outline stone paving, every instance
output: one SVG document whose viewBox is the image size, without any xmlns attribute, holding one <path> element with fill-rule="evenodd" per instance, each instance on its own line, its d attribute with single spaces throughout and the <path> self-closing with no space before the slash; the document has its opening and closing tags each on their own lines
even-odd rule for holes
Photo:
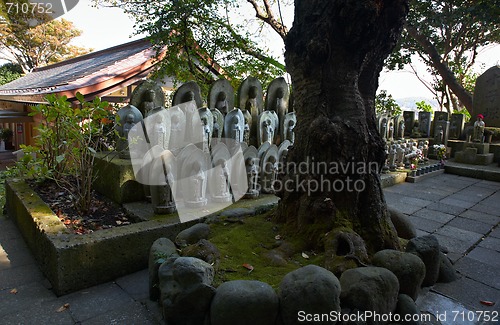
<svg viewBox="0 0 500 325">
<path fill-rule="evenodd" d="M 448 255 L 454 262 L 460 276 L 458 281 L 447 284 L 438 284 L 422 293 L 417 302 L 422 311 L 434 314 L 448 312 L 448 319 L 441 319 L 441 324 L 492 324 L 497 322 L 462 321 L 459 315 L 453 319 L 453 311 L 463 311 L 466 319 L 467 313 L 479 311 L 500 312 L 500 183 L 474 179 L 447 174 L 443 174 L 413 184 L 404 183 L 383 189 L 389 205 L 409 215 L 420 235 L 434 234 L 449 251 Z M 50 285 L 42 275 L 16 227 L 9 218 L 0 215 L 0 324 L 160 324 L 161 319 L 158 307 L 148 299 L 148 271 L 144 270 L 107 283 L 60 297 L 55 296 L 50 289 Z M 481 301 L 495 302 L 494 306 L 484 306 Z"/>
</svg>

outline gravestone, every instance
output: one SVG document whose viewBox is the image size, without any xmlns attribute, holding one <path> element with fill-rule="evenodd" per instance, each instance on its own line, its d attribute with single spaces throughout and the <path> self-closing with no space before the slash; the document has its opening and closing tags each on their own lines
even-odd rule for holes
<svg viewBox="0 0 500 325">
<path fill-rule="evenodd" d="M 273 111 L 264 111 L 258 118 L 259 121 L 257 137 L 257 143 L 260 145 L 265 142 L 269 142 L 270 144 L 274 144 L 275 137 L 277 137 L 277 130 L 278 118 L 277 114 Z"/>
<path fill-rule="evenodd" d="M 391 117 L 389 117 L 388 120 L 388 127 L 387 136 L 387 140 L 392 141 L 394 140 L 395 136 L 395 118 Z"/>
<path fill-rule="evenodd" d="M 133 135 L 129 134 L 132 130 L 135 124 L 143 121 L 143 115 L 135 106 L 131 105 L 127 105 L 119 110 L 116 114 L 117 116 L 117 121 L 115 125 L 115 129 L 117 132 L 117 152 L 119 153 L 119 157 L 125 159 L 130 159 L 129 142 L 129 135 L 132 137 Z"/>
<path fill-rule="evenodd" d="M 444 144 L 446 147 L 447 143 L 449 134 L 449 128 L 450 122 L 446 120 L 435 120 L 435 126 L 434 135 L 433 133 L 434 140 L 433 145 L 440 144 Z"/>
<path fill-rule="evenodd" d="M 488 127 L 500 127 L 500 65 L 497 65 L 490 68 L 477 78 L 474 93 L 472 116 L 474 117 L 481 113 Z"/>
<path fill-rule="evenodd" d="M 430 136 L 431 126 L 431 112 L 419 112 L 419 118 L 418 116 L 419 122 L 419 133 L 420 131 L 422 137 L 428 137 Z"/>
<path fill-rule="evenodd" d="M 131 95 L 130 101 L 130 105 L 134 106 L 139 109 L 144 118 L 150 115 L 150 111 L 155 111 L 164 107 L 165 105 L 165 95 L 162 89 L 158 84 L 151 80 L 145 80 L 138 85 L 134 90 Z"/>
<path fill-rule="evenodd" d="M 225 79 L 217 79 L 212 85 L 209 92 L 208 102 L 208 106 L 211 110 L 218 109 L 224 116 L 234 108 L 234 90 L 229 81 Z"/>
<path fill-rule="evenodd" d="M 236 108 L 227 114 L 225 118 L 224 125 L 224 137 L 231 139 L 239 143 L 243 141 L 244 129 L 244 115 L 240 109 Z"/>
<path fill-rule="evenodd" d="M 238 90 L 238 101 L 239 107 L 243 110 L 247 110 L 250 114 L 252 119 L 252 123 L 250 126 L 250 132 L 251 136 L 250 143 L 254 145 L 257 143 L 257 134 L 258 116 L 263 112 L 264 103 L 262 85 L 258 79 L 254 77 L 247 77 L 241 84 Z"/>
<path fill-rule="evenodd" d="M 452 114 L 451 118 L 449 134 L 449 139 L 459 139 L 461 136 L 464 129 L 465 121 L 465 115 L 463 114 Z"/>
<path fill-rule="evenodd" d="M 406 136 L 410 136 L 413 129 L 415 125 L 415 112 L 413 111 L 404 111 L 403 114 L 405 126 L 404 131 L 404 135 Z"/>
<path fill-rule="evenodd" d="M 377 124 L 379 133 L 383 139 L 387 139 L 388 129 L 388 119 L 387 115 L 383 114 L 378 117 Z"/>
<path fill-rule="evenodd" d="M 267 89 L 266 98 L 266 110 L 273 111 L 277 113 L 279 120 L 279 129 L 283 123 L 285 115 L 288 111 L 289 95 L 289 87 L 287 83 L 283 77 L 280 77 L 273 80 L 269 85 Z M 280 130 L 277 131 L 280 132 Z"/>
<path fill-rule="evenodd" d="M 436 122 L 443 121 L 449 121 L 449 116 L 448 112 L 437 111 L 435 112 L 434 113 L 434 117 L 433 124 L 432 133 L 434 136 L 436 132 L 436 128 L 439 123 Z"/>
<path fill-rule="evenodd" d="M 395 139 L 400 139 L 404 138 L 405 124 L 404 118 L 403 115 L 399 115 L 394 118 L 394 124 L 395 132 L 394 130 L 395 135 Z"/>
<path fill-rule="evenodd" d="M 199 86 L 195 81 L 190 81 L 185 83 L 178 88 L 173 95 L 172 106 L 174 106 L 194 100 L 196 103 L 196 108 L 203 107 L 203 101 L 201 95 L 201 91 Z"/>
</svg>

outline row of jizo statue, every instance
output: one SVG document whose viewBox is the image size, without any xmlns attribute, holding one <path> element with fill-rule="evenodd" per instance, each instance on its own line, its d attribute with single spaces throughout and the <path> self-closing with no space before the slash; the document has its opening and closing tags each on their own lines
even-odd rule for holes
<svg viewBox="0 0 500 325">
<path fill-rule="evenodd" d="M 280 163 L 284 163 L 291 143 L 287 140 L 283 141 L 279 146 L 266 142 L 258 148 L 241 143 L 236 143 L 231 140 L 224 139 L 213 146 L 211 153 L 205 152 L 194 144 L 189 144 L 183 148 L 176 154 L 157 145 L 152 146 L 140 159 L 135 159 L 132 151 L 132 161 L 136 180 L 144 185 L 145 196 L 152 202 L 155 214 L 164 214 L 176 212 L 180 208 L 200 208 L 212 204 L 230 204 L 242 198 L 256 198 L 262 193 L 274 193 L 273 185 L 278 175 Z"/>
<path fill-rule="evenodd" d="M 200 148 L 208 153 L 212 145 L 222 138 L 227 138 L 258 147 L 265 142 L 278 145 L 285 140 L 294 141 L 294 129 L 296 122 L 296 114 L 289 110 L 289 86 L 283 78 L 278 78 L 272 81 L 268 87 L 265 103 L 261 84 L 256 78 L 248 77 L 241 85 L 238 91 L 238 103 L 239 107 L 235 107 L 234 98 L 234 91 L 230 83 L 224 79 L 220 79 L 214 82 L 210 90 L 207 107 L 203 103 L 199 86 L 194 82 L 185 83 L 176 90 L 174 94 L 171 108 L 165 109 L 165 97 L 162 88 L 151 81 L 146 81 L 139 85 L 134 91 L 131 98 L 130 104 L 118 111 L 117 128 L 119 136 L 117 146 L 122 158 L 128 158 L 127 141 L 128 133 L 134 124 L 141 122 L 148 131 L 149 142 L 154 145 L 159 145 L 174 152 L 188 143 L 204 143 Z M 186 105 L 191 102 L 195 105 Z"/>
<path fill-rule="evenodd" d="M 451 114 L 451 116 L 446 112 L 434 112 L 434 119 L 432 120 L 432 113 L 428 112 L 418 112 L 418 120 L 415 111 L 404 111 L 402 115 L 392 117 L 382 114 L 377 116 L 377 127 L 382 137 L 387 141 L 397 140 L 407 138 L 431 138 L 433 144 L 447 144 L 448 139 L 464 139 L 468 141 L 484 143 L 490 141 L 485 138 L 485 129 L 484 117 L 480 114 L 475 118 L 477 119 L 472 126 L 466 127 L 465 122 L 465 115 L 461 114 Z"/>
<path fill-rule="evenodd" d="M 269 86 L 265 106 L 260 81 L 249 76 L 240 86 L 238 97 L 242 109 L 234 107 L 234 96 L 232 88 L 228 81 L 222 79 L 215 82 L 211 88 L 207 106 L 203 106 L 199 86 L 191 81 L 178 88 L 174 94 L 171 108 L 166 109 L 162 89 L 153 82 L 146 81 L 136 88 L 129 104 L 118 111 L 116 127 L 118 132 L 117 149 L 121 158 L 131 159 L 137 181 L 144 184 L 146 197 L 150 197 L 156 214 L 171 213 L 180 207 L 197 208 L 212 203 L 230 203 L 243 197 L 254 198 L 261 193 L 274 193 L 273 183 L 276 178 L 278 163 L 284 160 L 288 151 L 294 140 L 293 129 L 296 123 L 295 112 L 288 112 L 289 87 L 283 78 L 275 79 Z"/>
</svg>

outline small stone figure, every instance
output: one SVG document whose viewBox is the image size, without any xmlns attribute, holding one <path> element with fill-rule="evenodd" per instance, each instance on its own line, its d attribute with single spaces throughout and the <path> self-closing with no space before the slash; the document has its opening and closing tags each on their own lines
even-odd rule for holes
<svg viewBox="0 0 500 325">
<path fill-rule="evenodd" d="M 207 119 L 205 116 L 201 118 L 202 126 L 202 131 L 203 151 L 207 153 L 211 152 L 210 151 L 211 139 L 211 132 L 210 127 L 208 123 Z"/>
<path fill-rule="evenodd" d="M 242 134 L 242 131 L 240 125 L 240 120 L 239 116 L 234 116 L 232 121 L 233 123 L 232 129 L 233 131 L 232 135 L 233 135 L 235 140 L 239 142 L 239 140 Z"/>
<path fill-rule="evenodd" d="M 387 135 L 387 120 L 385 119 L 381 122 L 380 133 L 381 137 L 384 139 L 386 139 Z"/>
<path fill-rule="evenodd" d="M 217 100 L 215 106 L 215 108 L 219 110 L 224 116 L 228 113 L 228 106 L 227 96 L 225 92 L 219 92 L 217 96 Z"/>
<path fill-rule="evenodd" d="M 290 120 L 288 124 L 288 126 L 286 132 L 286 139 L 284 140 L 289 140 L 293 145 L 295 136 L 294 132 L 295 122 L 294 120 Z"/>
<path fill-rule="evenodd" d="M 401 121 L 399 125 L 399 129 L 398 134 L 400 134 L 400 138 L 402 139 L 404 138 L 405 130 L 405 125 L 404 121 Z"/>
<path fill-rule="evenodd" d="M 397 166 L 396 163 L 397 148 L 396 144 L 393 144 L 391 147 L 388 160 L 389 170 L 393 172 L 396 171 Z"/>
<path fill-rule="evenodd" d="M 475 142 L 483 143 L 484 141 L 484 127 L 485 129 L 484 116 L 481 114 L 477 114 L 477 119 L 474 124 L 473 134 L 472 141 Z"/>
<path fill-rule="evenodd" d="M 255 163 L 255 159 L 250 157 L 246 159 L 245 163 L 248 183 L 248 189 L 246 194 L 245 195 L 246 198 L 254 198 L 258 196 L 259 196 L 258 183 L 258 168 L 256 164 Z"/>
<path fill-rule="evenodd" d="M 128 139 L 128 136 L 130 131 L 135 124 L 134 121 L 134 116 L 131 112 L 130 114 L 127 114 L 125 119 L 125 123 L 123 126 L 123 135 L 125 139 Z"/>
<path fill-rule="evenodd" d="M 157 114 L 153 117 L 155 118 L 154 133 L 154 137 L 155 137 L 153 142 L 152 145 L 159 145 L 162 149 L 167 149 L 168 144 L 166 142 L 166 129 L 164 123 L 163 117 L 161 114 Z"/>
<path fill-rule="evenodd" d="M 166 175 L 165 176 L 165 185 L 162 185 L 159 189 L 159 202 L 155 205 L 154 210 L 155 214 L 167 214 L 176 212 L 176 207 L 174 199 L 172 193 L 172 185 L 174 181 L 174 178 L 172 174 L 170 166 L 165 166 Z"/>
<path fill-rule="evenodd" d="M 116 149 L 119 154 L 119 157 L 123 159 L 130 159 L 131 155 L 128 141 L 129 135 L 135 129 L 134 125 L 144 120 L 141 113 L 135 106 L 131 105 L 127 105 L 119 110 L 116 114 L 117 116 L 116 120 L 115 129 L 117 132 L 116 145 Z M 136 135 L 140 138 L 139 134 Z"/>
<path fill-rule="evenodd" d="M 245 119 L 245 123 L 243 133 L 243 142 L 247 144 L 248 146 L 250 143 L 250 126 L 246 117 Z"/>
<path fill-rule="evenodd" d="M 155 100 L 156 94 L 154 90 L 150 89 L 145 92 L 143 96 L 144 100 L 141 105 L 142 111 L 146 117 L 150 115 L 150 112 L 154 110 L 155 106 Z"/>
<path fill-rule="evenodd" d="M 391 122 L 389 127 L 388 136 L 388 140 L 392 141 L 393 139 L 394 141 L 394 126 L 392 122 Z"/>
<path fill-rule="evenodd" d="M 191 190 L 192 196 L 186 200 L 186 206 L 191 207 L 198 207 L 203 206 L 207 204 L 207 200 L 205 195 L 206 187 L 205 180 L 206 182 L 206 177 L 202 167 L 201 163 L 197 161 L 193 166 L 195 173 L 191 176 L 190 181 Z"/>
<path fill-rule="evenodd" d="M 444 133 L 443 128 L 440 124 L 436 130 L 434 140 L 434 144 L 443 144 L 444 142 Z"/>
<path fill-rule="evenodd" d="M 216 182 L 216 187 L 215 185 L 216 193 L 211 198 L 216 202 L 231 202 L 232 198 L 230 191 L 229 171 L 225 160 L 218 161 L 216 166 L 217 170 L 214 181 Z"/>
<path fill-rule="evenodd" d="M 271 145 L 274 136 L 274 132 L 273 128 L 271 124 L 271 120 L 267 119 L 266 119 L 263 124 L 262 142 L 269 142 Z"/>
<path fill-rule="evenodd" d="M 176 150 L 180 149 L 183 141 L 183 130 L 181 125 L 179 116 L 177 114 L 173 114 L 171 117 L 171 124 L 170 137 L 171 141 L 170 141 L 172 144 L 169 149 L 173 152 L 176 152 Z"/>
</svg>

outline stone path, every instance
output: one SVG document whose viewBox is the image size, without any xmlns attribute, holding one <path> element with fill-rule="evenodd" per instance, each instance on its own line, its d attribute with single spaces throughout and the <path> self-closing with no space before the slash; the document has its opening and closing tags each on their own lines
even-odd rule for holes
<svg viewBox="0 0 500 325">
<path fill-rule="evenodd" d="M 421 235 L 432 233 L 439 239 L 440 243 L 448 248 L 449 254 L 460 274 L 460 280 L 449 284 L 438 284 L 423 294 L 417 301 L 422 311 L 435 314 L 447 311 L 447 320 L 441 319 L 443 324 L 481 324 L 476 321 L 461 321 L 461 314 L 453 315 L 452 311 L 462 311 L 467 319 L 467 313 L 477 311 L 500 312 L 500 183 L 485 181 L 447 174 L 443 174 L 414 184 L 404 183 L 383 189 L 389 205 L 409 215 Z M 60 297 L 55 296 L 49 289 L 50 285 L 43 277 L 17 229 L 9 218 L 0 215 L 0 324 L 161 324 L 160 313 L 155 303 L 151 303 L 148 298 L 148 274 L 146 270 L 123 277 L 111 282 Z M 494 307 L 481 304 L 481 300 L 495 302 Z M 68 303 L 70 308 L 60 308 Z"/>
<path fill-rule="evenodd" d="M 446 284 L 437 284 L 417 301 L 422 309 L 434 313 L 445 311 L 448 307 L 447 321 L 442 324 L 473 324 L 500 323 L 500 314 L 497 322 L 478 322 L 476 311 L 500 312 L 500 183 L 446 174 L 444 174 L 413 184 L 405 183 L 384 189 L 388 204 L 404 213 L 410 215 L 410 219 L 417 229 L 418 235 L 432 234 L 437 237 L 441 245 L 448 249 L 448 255 L 461 275 L 458 281 Z M 486 306 L 481 301 L 493 301 L 495 306 Z M 463 311 L 466 317 L 462 318 L 462 313 L 458 311 Z"/>
</svg>

